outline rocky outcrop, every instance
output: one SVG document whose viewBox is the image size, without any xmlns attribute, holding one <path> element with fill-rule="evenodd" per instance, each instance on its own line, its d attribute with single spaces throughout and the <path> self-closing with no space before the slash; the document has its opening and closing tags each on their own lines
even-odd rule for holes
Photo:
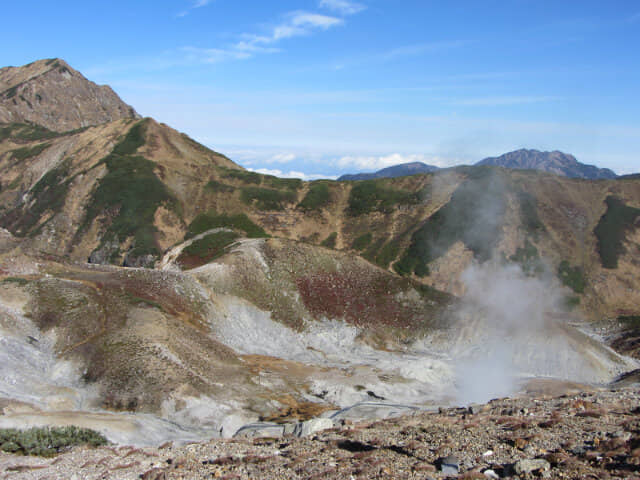
<svg viewBox="0 0 640 480">
<path fill-rule="evenodd" d="M 139 116 L 132 107 L 123 102 L 109 86 L 100 86 L 88 80 L 61 59 L 38 60 L 22 67 L 8 67 L 0 69 L 0 123 L 31 123 L 43 126 L 53 131 L 62 132 L 101 124 L 125 118 L 138 118 Z"/>
<path fill-rule="evenodd" d="M 510 152 L 497 157 L 491 157 L 480 161 L 476 165 L 481 166 L 485 165 L 498 166 L 515 169 L 526 169 L 539 170 L 570 178 L 597 179 L 612 179 L 618 177 L 612 170 L 604 168 L 599 168 L 593 165 L 589 165 L 578 162 L 574 156 L 559 151 L 543 152 L 536 150 L 521 149 L 516 151 Z"/>
</svg>

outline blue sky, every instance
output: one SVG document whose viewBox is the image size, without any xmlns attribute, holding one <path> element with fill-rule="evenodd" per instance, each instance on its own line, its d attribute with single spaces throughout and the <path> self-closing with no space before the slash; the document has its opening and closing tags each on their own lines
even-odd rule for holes
<svg viewBox="0 0 640 480">
<path fill-rule="evenodd" d="M 247 168 L 283 175 L 297 175 L 305 178 L 379 169 L 393 164 L 417 160 L 441 166 L 472 162 L 519 148 L 566 151 L 582 161 L 626 173 L 640 171 L 640 5 L 639 1 L 515 0 L 507 1 L 347 0 L 251 1 L 240 0 L 108 1 L 26 1 L 3 4 L 3 48 L 0 52 L 0 65 L 21 65 L 40 58 L 61 57 L 94 81 L 109 84 L 142 114 L 166 123 L 230 157 Z"/>
</svg>

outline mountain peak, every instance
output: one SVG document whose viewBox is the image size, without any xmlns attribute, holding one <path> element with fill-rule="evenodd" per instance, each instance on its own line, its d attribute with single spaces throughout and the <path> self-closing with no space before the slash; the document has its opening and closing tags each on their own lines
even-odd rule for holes
<svg viewBox="0 0 640 480">
<path fill-rule="evenodd" d="M 438 167 L 426 164 L 422 162 L 417 161 L 391 166 L 373 173 L 345 174 L 338 178 L 339 181 L 346 181 L 365 180 L 379 178 L 390 178 L 413 175 L 423 173 L 430 173 L 438 169 Z"/>
<path fill-rule="evenodd" d="M 485 165 L 500 166 L 506 168 L 539 170 L 571 178 L 598 179 L 610 179 L 618 177 L 613 171 L 581 163 L 572 155 L 556 150 L 550 152 L 524 148 L 500 155 L 499 157 L 493 157 L 485 158 L 475 165 Z"/>
<path fill-rule="evenodd" d="M 79 72 L 75 70 L 65 61 L 59 58 L 39 60 L 20 67 L 6 67 L 0 69 L 0 123 L 31 123 L 40 125 L 55 131 L 61 132 L 109 122 L 124 118 L 138 118 L 139 116 L 132 107 L 123 102 L 109 86 L 100 86 L 88 80 Z"/>
</svg>

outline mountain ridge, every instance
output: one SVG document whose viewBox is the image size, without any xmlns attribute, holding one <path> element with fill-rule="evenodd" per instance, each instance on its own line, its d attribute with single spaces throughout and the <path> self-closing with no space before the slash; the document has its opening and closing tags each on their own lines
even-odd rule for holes
<svg viewBox="0 0 640 480">
<path fill-rule="evenodd" d="M 380 178 L 392 178 L 423 173 L 430 173 L 439 169 L 439 167 L 426 164 L 422 162 L 410 162 L 408 163 L 400 164 L 384 168 L 375 172 L 369 173 L 345 174 L 336 179 L 339 181 L 351 181 L 366 180 Z"/>
<path fill-rule="evenodd" d="M 612 170 L 578 162 L 574 156 L 555 150 L 550 152 L 531 149 L 520 149 L 495 157 L 488 157 L 476 163 L 477 166 L 500 166 L 505 168 L 526 169 L 538 170 L 565 176 L 569 178 L 581 178 L 594 180 L 599 179 L 612 179 L 618 177 Z"/>
<path fill-rule="evenodd" d="M 30 123 L 39 125 L 56 132 L 62 132 L 106 123 L 125 118 L 141 118 L 133 108 L 122 101 L 118 95 L 108 86 L 100 86 L 86 79 L 82 74 L 71 67 L 63 59 L 54 58 L 36 61 L 21 67 L 5 67 L 0 70 L 0 123 Z"/>
</svg>

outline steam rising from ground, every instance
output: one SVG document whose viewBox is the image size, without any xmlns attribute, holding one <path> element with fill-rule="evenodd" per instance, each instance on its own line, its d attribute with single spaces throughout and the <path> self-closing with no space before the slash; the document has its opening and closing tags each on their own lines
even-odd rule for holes
<svg viewBox="0 0 640 480">
<path fill-rule="evenodd" d="M 481 265 L 473 264 L 461 275 L 466 289 L 460 307 L 454 312 L 453 323 L 454 334 L 450 353 L 456 369 L 456 397 L 460 403 L 481 402 L 516 392 L 523 377 L 549 377 L 580 382 L 596 383 L 610 381 L 625 368 L 620 357 L 606 347 L 594 348 L 596 342 L 581 332 L 567 325 L 568 316 L 562 317 L 562 289 L 549 278 L 527 277 L 517 265 L 503 265 L 496 262 L 488 262 Z"/>
</svg>

